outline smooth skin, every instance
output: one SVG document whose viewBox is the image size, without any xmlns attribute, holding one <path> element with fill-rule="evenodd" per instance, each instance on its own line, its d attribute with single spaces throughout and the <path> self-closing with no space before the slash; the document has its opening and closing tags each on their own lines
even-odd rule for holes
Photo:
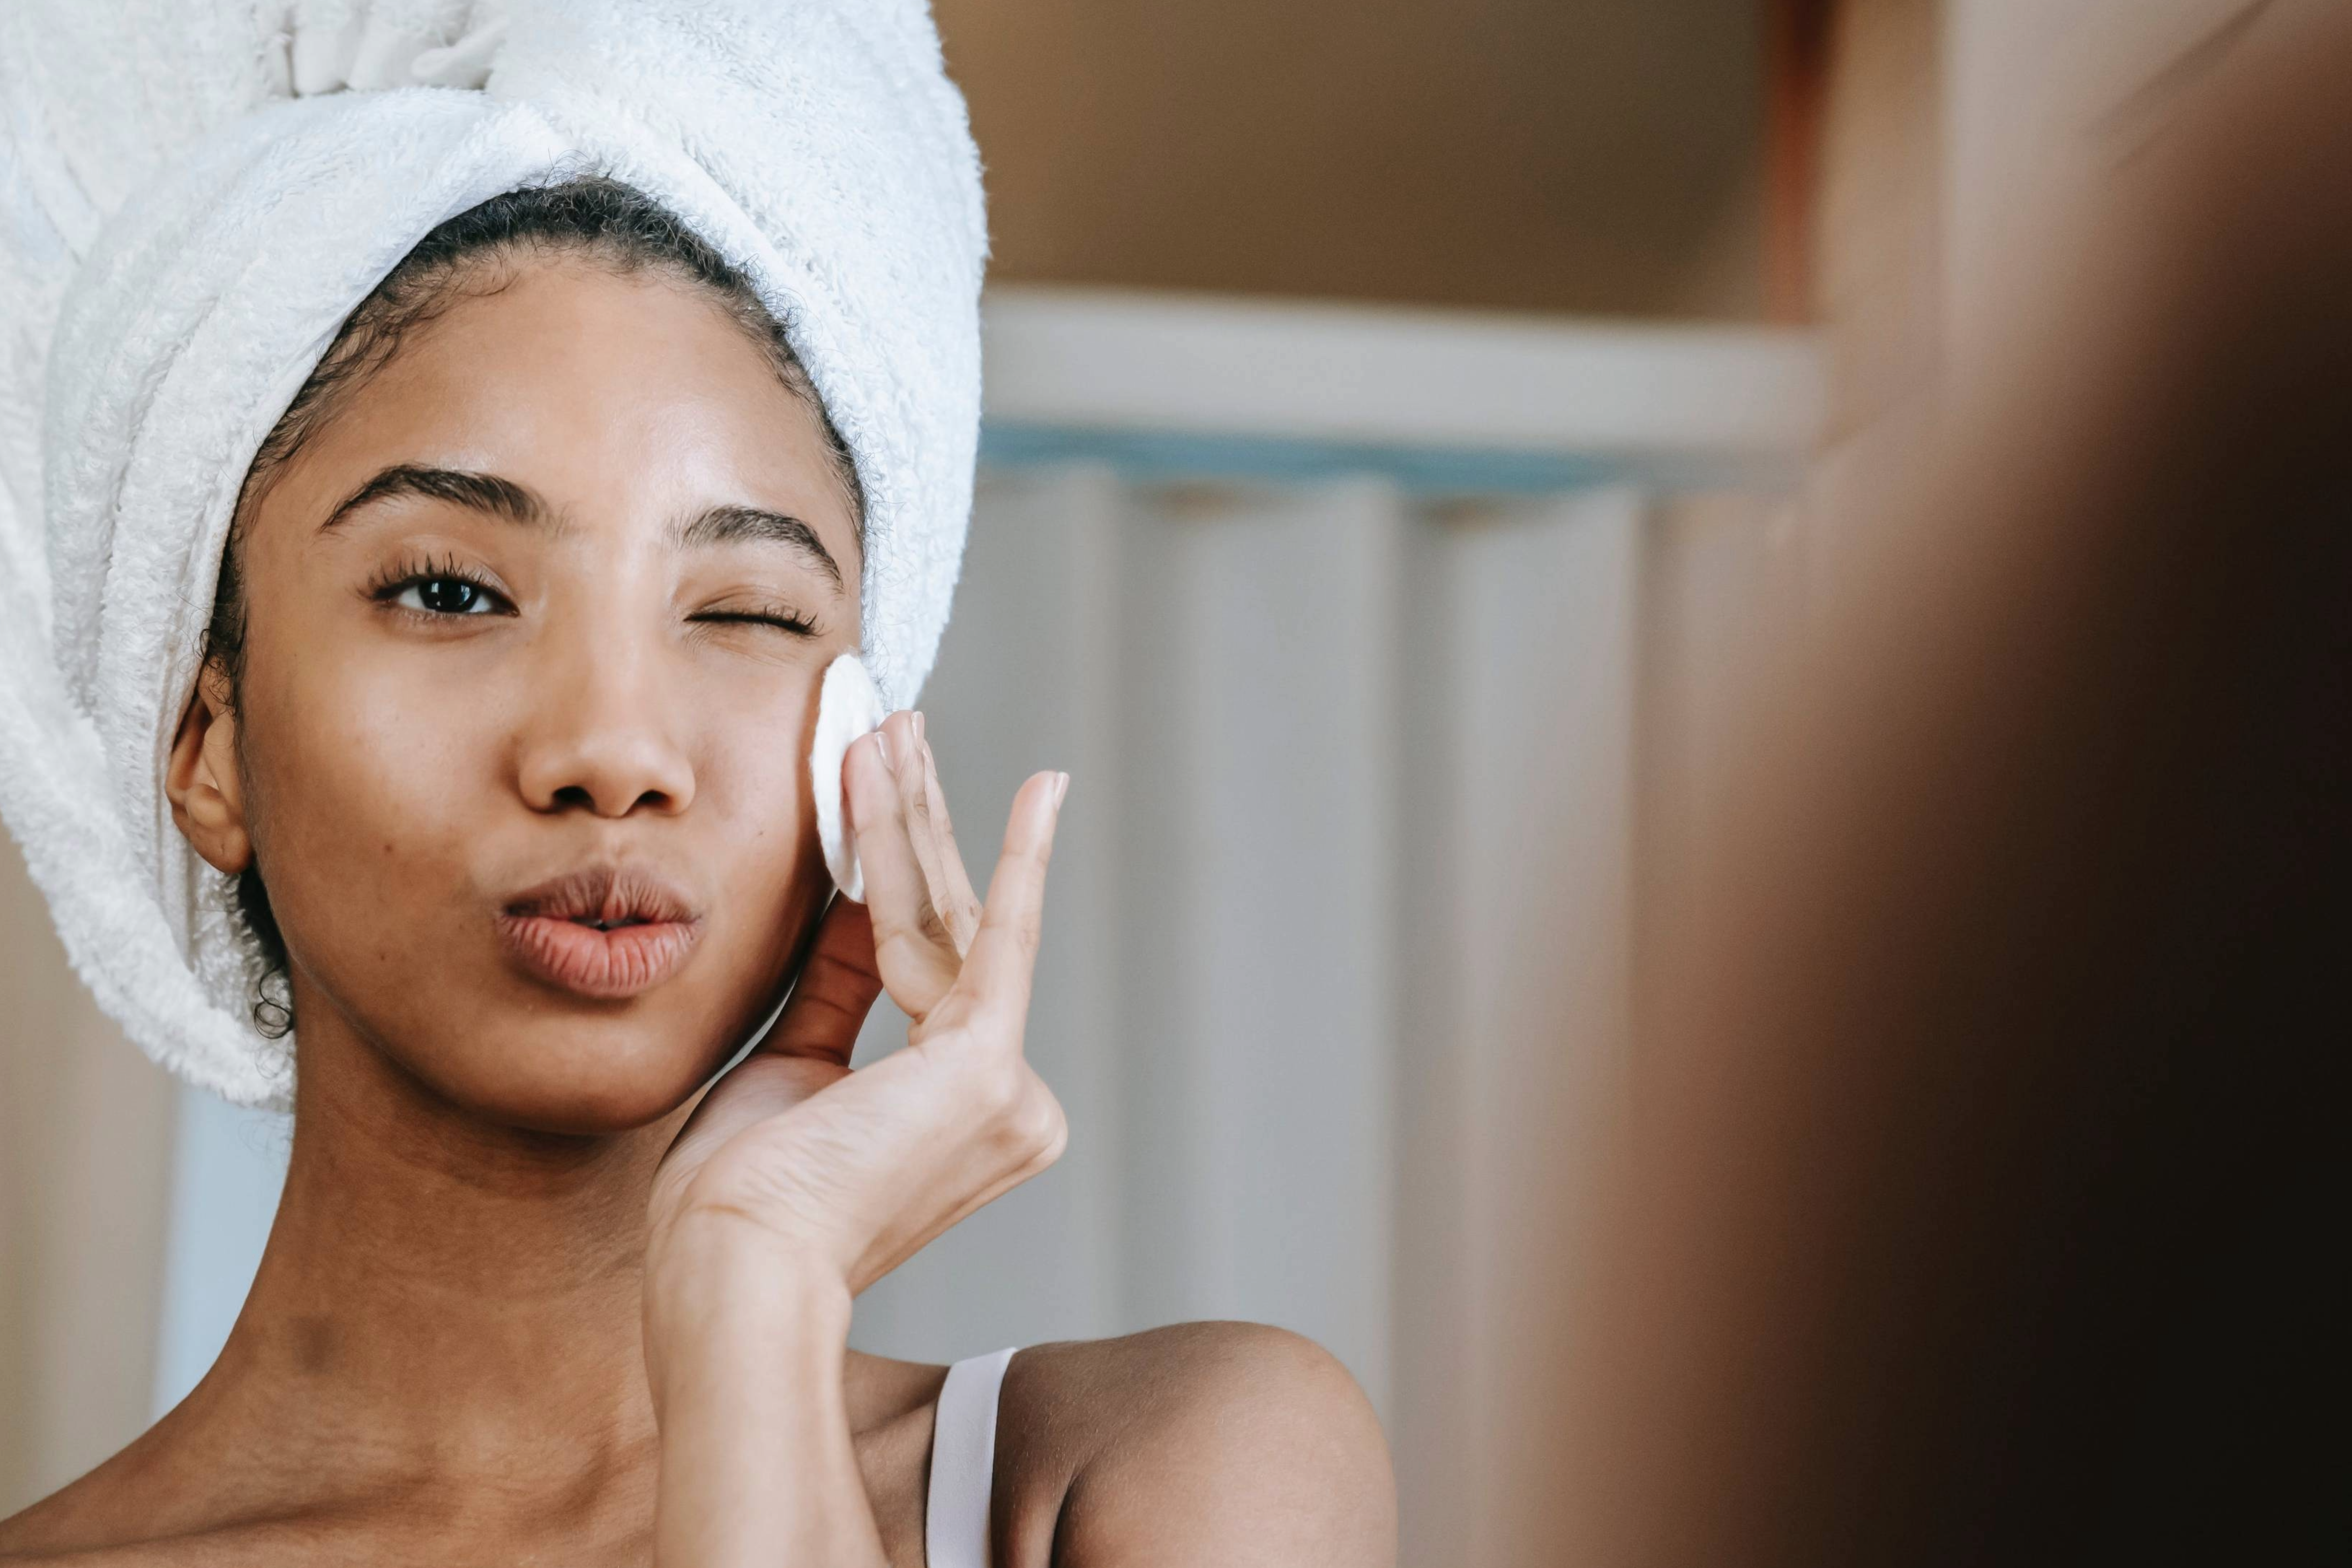
<svg viewBox="0 0 2352 1568">
<path fill-rule="evenodd" d="M 1021 1054 L 1055 822 L 1067 778 L 1041 773 L 1020 789 L 984 900 L 966 876 L 919 715 L 901 712 L 849 751 L 844 782 L 871 904 L 828 901 L 804 765 L 822 669 L 858 640 L 859 536 L 814 417 L 725 313 L 681 284 L 562 258 L 531 258 L 410 336 L 267 492 L 244 546 L 249 629 L 241 682 L 209 669 L 180 730 L 166 784 L 180 830 L 220 870 L 262 866 L 289 948 L 301 1059 L 288 1186 L 254 1289 L 218 1363 L 189 1398 L 120 1456 L 0 1528 L 0 1559 L 83 1563 L 919 1564 L 932 1416 L 944 1370 L 848 1352 L 850 1300 L 944 1228 L 1054 1161 L 1066 1137 L 1060 1108 Z M 1386 1563 L 1394 1558 L 1393 1492 L 1381 1429 L 1348 1373 L 1312 1343 L 1269 1328 L 1209 1323 L 1024 1351 L 1012 1364 L 1000 1415 L 994 1516 L 999 1564 Z M 597 863 L 657 874 L 693 906 L 698 939 L 682 968 L 636 995 L 591 999 L 525 971 L 499 944 L 498 917 L 520 889 Z M 852 1073 L 856 1029 L 882 989 L 913 1020 L 907 1048 Z M 804 952 L 802 978 L 772 1038 L 706 1093 L 702 1087 L 772 1005 Z M 477 479 L 392 484 L 348 508 L 387 468 Z"/>
</svg>

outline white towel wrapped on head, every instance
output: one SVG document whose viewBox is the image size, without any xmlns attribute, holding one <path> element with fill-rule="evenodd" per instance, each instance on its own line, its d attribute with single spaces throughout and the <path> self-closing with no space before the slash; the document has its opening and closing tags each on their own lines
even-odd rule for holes
<svg viewBox="0 0 2352 1568">
<path fill-rule="evenodd" d="M 164 760 L 194 680 L 231 511 L 250 459 L 350 312 L 419 238 L 442 221 L 506 190 L 602 174 L 645 190 L 746 273 L 783 326 L 854 458 L 866 502 L 863 657 L 887 707 L 911 704 L 934 655 L 961 556 L 979 420 L 978 292 L 986 244 L 976 154 L 923 0 L 10 0 L 0 21 L 0 804 L 80 973 L 142 1047 L 188 1079 L 244 1103 L 286 1102 L 291 1058 L 250 1023 L 254 963 L 222 882 L 177 835 L 162 786 Z"/>
</svg>

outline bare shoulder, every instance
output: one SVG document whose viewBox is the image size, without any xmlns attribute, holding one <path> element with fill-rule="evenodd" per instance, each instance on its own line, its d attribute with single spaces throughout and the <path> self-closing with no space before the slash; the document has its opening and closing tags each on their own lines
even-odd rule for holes
<svg viewBox="0 0 2352 1568">
<path fill-rule="evenodd" d="M 138 1502 L 145 1468 L 143 1438 L 63 1489 L 0 1521 L 0 1564 L 33 1563 L 120 1568 L 186 1561 L 188 1556 L 169 1543 L 145 1540 Z"/>
<path fill-rule="evenodd" d="M 215 1539 L 118 1539 L 124 1531 L 103 1520 L 91 1518 L 79 1497 L 58 1494 L 0 1522 L 0 1565 L 41 1565 L 46 1568 L 176 1568 L 188 1564 L 247 1561 L 241 1550 L 254 1544 L 247 1531 Z"/>
<path fill-rule="evenodd" d="M 1014 1357 L 1003 1387 L 995 1494 L 999 1561 L 1023 1568 L 1184 1563 L 1386 1565 L 1395 1561 L 1395 1496 L 1384 1436 L 1367 1399 L 1342 1364 L 1311 1341 L 1282 1330 L 1234 1321 L 1177 1325 L 1114 1340 L 1038 1345 Z"/>
<path fill-rule="evenodd" d="M 257 1520 L 185 1531 L 157 1521 L 157 1511 L 144 1494 L 142 1468 L 124 1461 L 139 1454 L 135 1447 L 22 1512 L 0 1521 L 0 1568 L 19 1564 L 45 1568 L 199 1568 L 210 1564 L 249 1566 L 259 1562 L 312 1562 L 320 1560 L 326 1542 L 304 1520 Z"/>
</svg>

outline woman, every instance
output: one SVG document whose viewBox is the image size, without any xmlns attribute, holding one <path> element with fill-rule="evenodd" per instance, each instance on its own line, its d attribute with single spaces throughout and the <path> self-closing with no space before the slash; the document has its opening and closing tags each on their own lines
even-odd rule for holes
<svg viewBox="0 0 2352 1568">
<path fill-rule="evenodd" d="M 0 1559 L 110 1563 L 463 1561 L 878 1563 L 1386 1561 L 1394 1509 L 1379 1427 L 1347 1374 L 1314 1346 L 1268 1329 L 1199 1324 L 1099 1343 L 1038 1346 L 950 1372 L 847 1352 L 851 1298 L 959 1218 L 1054 1160 L 1061 1113 L 1020 1052 L 1062 774 L 1039 773 L 1019 791 L 985 901 L 965 876 L 919 714 L 901 710 L 849 750 L 841 784 L 868 904 L 829 898 L 807 756 L 822 673 L 862 647 L 898 690 L 929 646 L 892 668 L 874 552 L 904 546 L 907 488 L 869 395 L 836 422 L 802 344 L 825 342 L 661 200 L 598 175 L 525 184 L 437 223 L 349 314 L 242 468 L 193 689 L 173 710 L 159 784 L 174 830 L 212 871 L 259 977 L 256 1017 L 300 1031 L 292 1158 L 278 1217 L 252 1293 L 219 1363 L 190 1397 L 121 1455 L 0 1528 Z M 862 1017 L 883 988 L 913 1021 L 908 1048 L 855 1074 L 845 1065 Z M 70 889 L 28 807 L 10 816 L 74 940 Z M 789 1002 L 756 1051 L 703 1091 L 789 988 Z M 74 587 L 52 498 L 62 642 Z M 84 942 L 84 973 L 130 990 Z"/>
</svg>

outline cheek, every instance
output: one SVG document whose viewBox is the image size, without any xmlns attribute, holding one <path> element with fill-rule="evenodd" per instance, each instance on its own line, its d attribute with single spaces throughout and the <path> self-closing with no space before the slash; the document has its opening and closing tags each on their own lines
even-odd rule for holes
<svg viewBox="0 0 2352 1568">
<path fill-rule="evenodd" d="M 796 693 L 767 699 L 738 691 L 712 704 L 697 763 L 697 837 L 708 833 L 724 846 L 723 871 L 729 907 L 763 904 L 772 909 L 790 905 L 793 889 L 814 880 L 816 900 L 830 889 L 822 869 L 807 755 L 814 719 L 814 705 Z"/>
<path fill-rule="evenodd" d="M 391 961 L 407 934 L 433 929 L 465 889 L 467 842 L 481 831 L 501 724 L 495 710 L 479 701 L 461 701 L 392 662 L 314 657 L 275 664 L 281 677 L 247 698 L 246 764 L 252 789 L 256 851 L 290 948 L 321 959 Z"/>
</svg>

